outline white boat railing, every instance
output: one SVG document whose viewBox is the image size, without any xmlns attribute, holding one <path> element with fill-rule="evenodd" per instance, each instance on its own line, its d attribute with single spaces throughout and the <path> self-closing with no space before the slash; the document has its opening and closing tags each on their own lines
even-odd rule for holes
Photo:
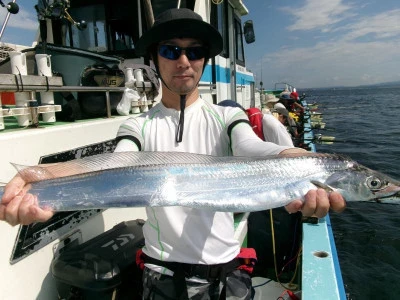
<svg viewBox="0 0 400 300">
<path fill-rule="evenodd" d="M 37 105 L 36 92 L 105 92 L 106 112 L 107 118 L 111 118 L 111 114 L 110 93 L 115 92 L 124 92 L 127 87 L 115 87 L 71 86 L 66 86 L 64 85 L 61 77 L 54 76 L 50 77 L 46 76 L 28 75 L 3 74 L 0 78 L 0 92 L 13 92 L 17 93 L 30 92 L 30 100 L 27 100 L 26 106 L 20 107 L 11 107 L 3 108 L 1 105 L 1 96 L 0 99 L 0 130 L 5 129 L 3 117 L 17 117 L 30 116 L 32 120 L 36 120 L 39 114 L 54 112 L 58 112 L 62 109 L 61 105 Z M 144 81 L 139 83 L 135 82 L 133 88 L 140 93 L 151 91 L 153 89 L 151 82 Z M 136 107 L 140 107 L 144 105 L 150 105 L 152 101 L 146 99 L 146 103 L 142 103 L 141 101 L 131 101 L 132 108 Z"/>
</svg>

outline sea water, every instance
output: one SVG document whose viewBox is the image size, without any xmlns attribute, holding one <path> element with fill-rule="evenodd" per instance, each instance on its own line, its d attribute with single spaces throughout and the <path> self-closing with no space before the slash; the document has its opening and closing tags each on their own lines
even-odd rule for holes
<svg viewBox="0 0 400 300">
<path fill-rule="evenodd" d="M 338 153 L 345 154 L 364 165 L 387 174 L 395 179 L 400 180 L 400 87 L 365 87 L 361 88 L 344 88 L 305 90 L 307 103 L 318 102 L 319 106 L 318 111 L 323 113 L 323 121 L 327 123 L 325 129 L 316 132 L 329 136 L 335 136 L 338 142 L 331 145 L 317 145 L 317 152 Z M 348 299 L 358 300 L 363 299 L 400 299 L 400 206 L 370 203 L 350 203 L 344 213 L 331 213 L 330 215 L 344 283 Z"/>
</svg>

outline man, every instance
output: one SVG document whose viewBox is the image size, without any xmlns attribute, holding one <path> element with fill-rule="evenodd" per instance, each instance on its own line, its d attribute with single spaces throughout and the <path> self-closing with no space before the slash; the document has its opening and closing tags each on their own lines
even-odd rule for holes
<svg viewBox="0 0 400 300">
<path fill-rule="evenodd" d="M 266 100 L 265 103 L 262 104 L 266 106 L 263 109 L 263 113 L 270 112 L 273 108 L 276 103 L 279 102 L 279 98 L 272 94 L 266 94 L 265 97 Z"/>
<path fill-rule="evenodd" d="M 198 84 L 208 59 L 217 55 L 222 49 L 222 37 L 212 26 L 202 20 L 200 16 L 187 9 L 172 9 L 161 13 L 150 30 L 144 33 L 136 45 L 136 54 L 143 55 L 150 53 L 162 82 L 162 101 L 146 113 L 136 118 L 129 119 L 119 128 L 117 151 L 174 151 L 189 152 L 219 156 L 234 155 L 250 156 L 302 152 L 303 150 L 294 148 L 284 147 L 261 141 L 254 133 L 248 123 L 246 115 L 240 109 L 219 107 L 208 103 L 199 97 Z M 145 257 L 145 267 L 143 280 L 144 290 L 144 299 L 220 299 L 251 299 L 251 279 L 245 271 L 237 269 L 236 258 L 240 250 L 240 245 L 234 237 L 233 217 L 231 213 L 216 212 L 180 207 L 146 207 L 148 220 L 143 228 L 146 244 L 143 250 Z M 48 219 L 53 213 L 41 210 L 36 204 L 34 196 L 28 193 L 29 187 L 18 175 L 7 185 L 0 208 L 0 219 L 5 220 L 11 224 L 24 224 Z M 324 190 L 311 190 L 305 197 L 304 205 L 299 199 L 286 207 L 289 212 L 301 211 L 306 215 L 315 214 L 320 217 L 325 216 L 331 206 L 334 210 L 342 210 L 345 205 L 343 198 L 337 193 L 332 193 L 328 196 Z"/>
<path fill-rule="evenodd" d="M 292 138 L 294 142 L 294 144 L 296 147 L 300 140 L 301 134 L 298 133 L 298 128 L 297 124 L 291 116 L 290 116 L 288 111 L 283 104 L 279 103 L 278 103 L 274 105 L 274 110 L 273 108 L 272 113 L 276 113 L 278 114 L 277 118 L 281 124 L 285 127 Z"/>
</svg>

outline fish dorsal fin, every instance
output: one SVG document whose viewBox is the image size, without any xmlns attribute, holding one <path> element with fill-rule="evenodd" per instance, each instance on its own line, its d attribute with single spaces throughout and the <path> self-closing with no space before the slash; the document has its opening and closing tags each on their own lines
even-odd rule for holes
<svg viewBox="0 0 400 300">
<path fill-rule="evenodd" d="M 216 157 L 208 155 L 195 154 L 191 153 L 171 152 L 116 152 L 112 153 L 106 153 L 68 161 L 50 164 L 42 164 L 34 166 L 25 166 L 11 163 L 25 181 L 30 183 L 50 179 L 76 175 L 108 169 L 126 167 L 134 167 L 156 165 L 165 165 L 173 163 L 189 164 L 198 163 L 215 163 L 228 161 L 234 159 L 240 161 L 246 158 L 226 157 Z"/>
</svg>

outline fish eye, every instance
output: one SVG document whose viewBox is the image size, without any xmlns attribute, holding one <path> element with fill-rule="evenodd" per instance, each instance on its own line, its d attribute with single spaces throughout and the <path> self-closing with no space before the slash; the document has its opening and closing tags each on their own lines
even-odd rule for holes
<svg viewBox="0 0 400 300">
<path fill-rule="evenodd" d="M 384 184 L 379 178 L 375 177 L 369 177 L 367 180 L 367 184 L 369 188 L 373 190 L 377 190 L 381 189 Z"/>
</svg>

